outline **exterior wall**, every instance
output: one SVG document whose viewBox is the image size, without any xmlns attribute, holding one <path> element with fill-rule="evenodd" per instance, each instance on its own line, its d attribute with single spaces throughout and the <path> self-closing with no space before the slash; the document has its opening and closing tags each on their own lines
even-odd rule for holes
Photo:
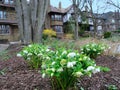
<svg viewBox="0 0 120 90">
<path fill-rule="evenodd" d="M 55 21 L 51 21 L 51 26 L 54 25 L 61 25 L 62 27 L 63 23 L 62 21 L 57 21 L 53 20 Z"/>
<path fill-rule="evenodd" d="M 7 20 L 17 21 L 16 20 L 16 15 L 15 10 L 10 10 L 10 8 L 8 8 L 7 11 L 8 12 L 7 16 Z"/>
<path fill-rule="evenodd" d="M 0 40 L 7 40 L 11 42 L 12 41 L 18 41 L 19 40 L 19 36 L 18 27 L 16 26 L 11 26 L 11 29 L 9 34 L 0 34 Z"/>
<path fill-rule="evenodd" d="M 14 6 L 11 4 L 12 5 L 8 4 L 4 4 L 3 2 L 0 2 L 0 11 L 2 11 L 6 12 L 6 18 L 0 18 L 0 25 L 7 25 L 11 28 L 9 28 L 9 33 L 4 33 L 0 34 L 0 40 L 6 40 L 11 42 L 12 41 L 18 41 L 19 39 L 19 32 L 16 19 L 17 19 L 16 16 L 16 14 Z"/>
<path fill-rule="evenodd" d="M 18 41 L 20 37 L 20 34 L 17 26 L 13 26 L 15 27 L 12 26 L 11 40 L 9 41 Z"/>
</svg>

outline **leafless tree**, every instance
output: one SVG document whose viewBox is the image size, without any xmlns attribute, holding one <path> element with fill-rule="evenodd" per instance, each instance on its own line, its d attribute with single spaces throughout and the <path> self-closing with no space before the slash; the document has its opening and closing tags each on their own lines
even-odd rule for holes
<svg viewBox="0 0 120 90">
<path fill-rule="evenodd" d="M 101 7 L 101 4 L 99 3 L 100 1 L 97 0 L 87 0 L 89 7 L 90 7 L 90 11 L 89 12 L 91 16 L 93 22 L 93 27 L 94 27 L 94 37 L 96 37 L 96 33 L 97 33 L 97 27 L 98 27 L 98 25 L 100 25 L 101 23 L 104 23 L 104 22 L 98 22 L 99 19 L 102 18 L 102 16 L 103 14 L 100 14 L 100 12 L 99 11 L 102 10 L 102 13 L 104 13 L 105 10 L 108 8 L 104 6 L 104 5 Z M 96 7 L 94 5 L 95 2 L 97 3 Z M 96 11 L 95 10 L 93 10 L 93 8 L 96 9 Z M 102 0 L 101 0 L 102 1 Z"/>
<path fill-rule="evenodd" d="M 78 24 L 79 16 L 83 15 L 82 14 L 82 10 L 86 1 L 87 0 L 71 0 L 73 5 L 73 7 L 74 13 L 73 11 L 74 14 L 75 26 L 74 33 L 74 37 L 76 41 L 78 38 L 78 33 L 79 25 Z"/>
<path fill-rule="evenodd" d="M 43 27 L 46 15 L 46 10 L 47 12 L 49 0 L 14 0 L 15 4 L 15 6 L 17 14 L 18 20 L 18 24 L 20 32 L 20 36 L 23 43 L 26 44 L 33 42 L 36 43 L 41 43 L 42 38 L 42 34 L 43 28 L 41 27 Z"/>
<path fill-rule="evenodd" d="M 115 3 L 115 0 L 114 1 L 112 0 L 106 0 L 107 4 L 111 5 L 119 9 L 120 9 L 120 5 L 119 7 L 120 3 L 116 1 Z"/>
</svg>

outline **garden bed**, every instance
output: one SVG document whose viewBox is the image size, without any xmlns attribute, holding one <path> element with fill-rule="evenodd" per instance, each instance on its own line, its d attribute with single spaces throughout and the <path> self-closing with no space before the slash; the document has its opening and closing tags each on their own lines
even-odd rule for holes
<svg viewBox="0 0 120 90">
<path fill-rule="evenodd" d="M 34 70 L 30 70 L 26 62 L 21 58 L 16 57 L 16 53 L 20 51 L 22 47 L 19 45 L 13 45 L 8 48 L 8 55 L 10 55 L 9 59 L 7 60 L 1 60 L 1 57 L 0 60 L 0 71 L 4 70 L 3 71 L 3 75 L 0 75 L 0 90 L 52 90 L 51 83 L 49 79 L 47 78 L 42 78 L 40 73 L 38 71 Z M 99 56 L 96 60 L 97 65 L 109 67 L 112 70 L 109 72 L 102 72 L 92 75 L 92 77 L 83 77 L 77 81 L 79 82 L 77 83 L 78 87 L 82 87 L 86 90 L 107 90 L 107 87 L 111 87 L 109 86 L 114 85 L 118 88 L 118 90 L 120 89 L 120 59 L 115 58 L 117 57 L 107 56 Z"/>
</svg>

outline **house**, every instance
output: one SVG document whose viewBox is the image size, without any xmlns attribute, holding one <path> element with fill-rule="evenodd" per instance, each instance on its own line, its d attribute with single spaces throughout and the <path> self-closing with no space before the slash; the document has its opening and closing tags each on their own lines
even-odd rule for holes
<svg viewBox="0 0 120 90">
<path fill-rule="evenodd" d="M 13 0 L 0 0 L 0 42 L 14 41 L 18 40 L 19 36 L 18 29 L 17 20 L 16 22 L 16 17 L 15 8 L 13 4 Z"/>
<path fill-rule="evenodd" d="M 56 31 L 58 39 L 60 36 L 60 39 L 63 35 L 63 30 L 64 18 L 66 14 L 67 16 L 67 13 L 71 7 L 71 6 L 67 8 L 62 8 L 61 2 L 59 2 L 59 6 L 58 7 L 54 7 L 50 5 L 49 8 L 47 16 L 47 19 L 45 23 L 46 24 L 48 25 L 45 25 L 45 28 L 51 28 L 55 31 Z"/>
<path fill-rule="evenodd" d="M 105 31 L 111 31 L 120 30 L 120 15 L 119 11 L 114 11 L 116 12 L 108 12 L 103 14 L 103 18 L 105 18 Z"/>
<path fill-rule="evenodd" d="M 19 31 L 17 21 L 15 9 L 14 4 L 14 0 L 0 0 L 0 42 L 7 41 L 11 42 L 12 41 L 18 41 L 19 39 Z M 44 28 L 51 28 L 56 31 L 57 35 L 57 36 L 61 38 L 63 35 L 64 30 L 63 28 L 66 23 L 66 22 L 70 21 L 70 19 L 74 17 L 74 10 L 72 5 L 66 8 L 62 8 L 61 1 L 58 6 L 59 7 L 54 7 L 50 5 L 50 1 L 49 4 L 49 6 L 47 12 L 46 18 L 44 26 Z M 102 14 L 99 14 L 95 15 L 95 17 L 97 25 L 97 31 L 112 31 L 118 29 L 120 29 L 120 15 L 119 11 L 115 12 L 110 12 Z M 94 29 L 93 20 L 91 14 L 87 11 L 87 13 L 86 10 L 82 11 L 83 14 L 87 14 L 86 15 L 80 16 L 79 15 L 78 20 L 80 27 L 83 26 L 87 26 L 86 31 L 92 31 Z M 86 16 L 85 19 L 84 21 L 84 16 Z"/>
<path fill-rule="evenodd" d="M 15 9 L 14 4 L 14 0 L 0 0 L 0 40 L 1 42 L 6 41 L 6 42 L 9 41 L 9 42 L 14 41 L 18 41 L 19 39 L 19 31 L 17 21 Z M 49 6 L 47 12 L 45 23 L 44 29 L 45 28 L 51 28 L 57 32 L 57 37 L 60 37 L 61 38 L 63 34 L 63 18 L 66 14 L 70 7 L 65 9 L 63 7 L 62 9 L 61 3 L 60 1 L 58 9 L 57 7 L 55 7 L 51 6 L 49 1 Z"/>
</svg>

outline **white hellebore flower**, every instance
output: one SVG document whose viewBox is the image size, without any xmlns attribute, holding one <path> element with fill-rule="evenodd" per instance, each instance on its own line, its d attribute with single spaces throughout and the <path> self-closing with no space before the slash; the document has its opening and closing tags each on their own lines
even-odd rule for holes
<svg viewBox="0 0 120 90">
<path fill-rule="evenodd" d="M 56 71 L 61 72 L 63 71 L 63 68 L 60 68 Z"/>
<path fill-rule="evenodd" d="M 87 51 L 90 51 L 89 47 L 88 49 L 87 47 Z"/>
<path fill-rule="evenodd" d="M 76 61 L 71 62 L 73 63 L 74 66 L 76 63 Z"/>
<path fill-rule="evenodd" d="M 85 60 L 89 58 L 86 56 L 83 57 L 84 61 Z"/>
<path fill-rule="evenodd" d="M 50 50 L 51 49 L 46 49 L 46 52 L 49 52 Z"/>
<path fill-rule="evenodd" d="M 53 65 L 57 62 L 52 62 L 52 66 Z"/>
<path fill-rule="evenodd" d="M 26 50 L 22 51 L 27 54 L 29 52 Z"/>
<path fill-rule="evenodd" d="M 106 48 L 104 46 L 100 48 L 103 50 Z"/>
<path fill-rule="evenodd" d="M 62 54 L 62 55 L 67 54 L 67 51 L 63 51 Z"/>
<path fill-rule="evenodd" d="M 80 50 L 83 51 L 83 48 Z"/>
<path fill-rule="evenodd" d="M 50 69 L 54 72 L 55 72 L 55 68 Z"/>
<path fill-rule="evenodd" d="M 22 57 L 22 55 L 18 53 L 17 56 L 18 57 Z"/>
<path fill-rule="evenodd" d="M 32 45 L 28 45 L 28 47 L 32 47 Z"/>
<path fill-rule="evenodd" d="M 111 47 L 108 47 L 108 49 L 111 49 Z"/>
<path fill-rule="evenodd" d="M 51 78 L 54 74 L 55 73 L 51 73 Z"/>
<path fill-rule="evenodd" d="M 99 55 L 102 53 L 97 53 Z"/>
<path fill-rule="evenodd" d="M 32 54 L 33 53 L 28 53 L 28 56 L 31 56 Z"/>
<path fill-rule="evenodd" d="M 41 66 L 44 70 L 46 67 L 46 65 L 44 64 Z"/>
<path fill-rule="evenodd" d="M 76 75 L 74 76 L 79 77 L 83 75 L 82 72 L 79 71 L 74 74 Z"/>
<path fill-rule="evenodd" d="M 47 60 L 50 60 L 50 57 L 46 57 Z"/>
<path fill-rule="evenodd" d="M 68 62 L 67 65 L 68 68 L 72 68 L 73 67 L 73 63 L 72 62 Z"/>
<path fill-rule="evenodd" d="M 89 44 L 87 44 L 86 47 L 89 47 Z"/>
<path fill-rule="evenodd" d="M 32 58 L 28 57 L 27 60 L 30 60 Z"/>
<path fill-rule="evenodd" d="M 76 55 L 76 53 L 74 52 L 69 53 L 67 56 L 70 57 L 75 57 Z"/>
<path fill-rule="evenodd" d="M 96 67 L 90 66 L 87 68 L 87 71 L 93 71 L 95 68 Z"/>
<path fill-rule="evenodd" d="M 100 68 L 95 68 L 93 71 L 94 74 L 100 72 Z"/>
<path fill-rule="evenodd" d="M 96 49 L 93 49 L 93 51 L 96 51 Z"/>
<path fill-rule="evenodd" d="M 43 73 L 42 76 L 43 79 L 45 77 L 45 73 Z"/>
<path fill-rule="evenodd" d="M 67 64 L 67 68 L 71 68 L 77 63 L 74 61 L 72 62 L 68 62 Z"/>
<path fill-rule="evenodd" d="M 40 57 L 38 56 L 42 56 L 42 53 L 39 53 L 37 56 Z"/>
</svg>

